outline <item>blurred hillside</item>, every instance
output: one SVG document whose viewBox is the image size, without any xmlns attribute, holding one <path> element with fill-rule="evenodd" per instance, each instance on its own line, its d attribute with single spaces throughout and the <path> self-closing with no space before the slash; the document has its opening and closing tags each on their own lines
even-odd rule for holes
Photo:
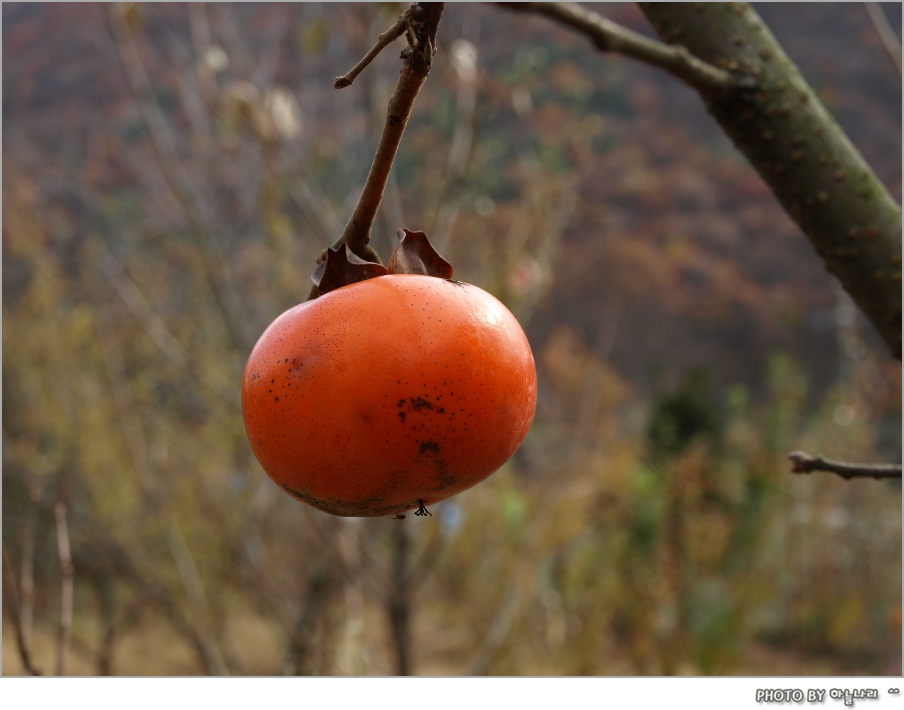
<svg viewBox="0 0 904 710">
<path fill-rule="evenodd" d="M 402 4 L 117 4 L 3 4 L 3 531 L 4 581 L 30 611 L 35 654 L 48 659 L 61 618 L 57 502 L 65 505 L 75 571 L 70 673 L 497 673 L 501 674 L 900 673 L 900 486 L 789 476 L 785 454 L 800 447 L 851 460 L 900 460 L 900 370 L 793 224 L 688 89 L 660 72 L 622 57 L 599 55 L 585 41 L 546 21 L 482 5 L 449 4 L 440 27 L 440 51 L 404 139 L 373 239 L 387 257 L 399 226 L 425 230 L 456 269 L 456 277 L 493 291 L 522 320 L 534 349 L 542 391 L 534 430 L 511 463 L 482 485 L 437 508 L 434 521 L 339 520 L 305 509 L 277 490 L 253 460 L 241 423 L 239 382 L 247 353 L 271 319 L 306 296 L 317 254 L 341 231 L 364 181 L 398 68 L 397 52 L 387 51 L 348 89 L 331 88 L 401 12 Z M 893 195 L 901 192 L 901 78 L 862 4 L 765 4 L 756 8 Z M 21 673 L 13 614 L 4 609 L 3 673 Z M 599 11 L 633 29 L 651 34 L 636 6 L 613 3 Z M 901 25 L 900 4 L 882 4 L 894 28 Z"/>
</svg>

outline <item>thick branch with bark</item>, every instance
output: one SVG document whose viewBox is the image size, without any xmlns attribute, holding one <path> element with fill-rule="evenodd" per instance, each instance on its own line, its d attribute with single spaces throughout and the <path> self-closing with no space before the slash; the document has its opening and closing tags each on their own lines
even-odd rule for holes
<svg viewBox="0 0 904 710">
<path fill-rule="evenodd" d="M 711 113 L 760 175 L 821 256 L 828 270 L 836 276 L 897 358 L 901 359 L 901 208 L 825 108 L 755 11 L 746 3 L 638 3 L 665 45 L 646 39 L 574 3 L 517 3 L 506 7 L 534 12 L 566 24 L 584 35 L 605 51 L 619 52 L 667 70 L 699 92 Z"/>
<path fill-rule="evenodd" d="M 746 3 L 639 3 L 642 10 L 664 42 L 682 45 L 701 60 L 738 74 L 756 77 L 757 91 L 731 94 L 700 92 L 711 114 L 752 164 L 813 245 L 825 264 L 876 328 L 896 358 L 901 359 L 901 208 L 823 105 L 755 11 Z"/>
</svg>

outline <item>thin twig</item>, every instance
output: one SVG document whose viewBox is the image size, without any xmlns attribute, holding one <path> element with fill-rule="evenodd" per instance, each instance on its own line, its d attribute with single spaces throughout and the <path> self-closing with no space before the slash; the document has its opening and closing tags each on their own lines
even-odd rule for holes
<svg viewBox="0 0 904 710">
<path fill-rule="evenodd" d="M 71 555 L 67 520 L 66 505 L 59 500 L 54 507 L 59 555 L 61 564 L 62 581 L 61 605 L 57 662 L 57 675 L 63 676 L 66 672 L 66 666 L 71 630 L 73 607 L 73 582 L 74 572 Z"/>
<path fill-rule="evenodd" d="M 386 47 L 404 34 L 408 25 L 406 15 L 402 15 L 393 26 L 383 33 L 379 35 L 378 40 L 368 53 L 348 72 L 342 76 L 336 78 L 334 85 L 334 89 L 341 89 L 350 86 L 357 77 Z"/>
<path fill-rule="evenodd" d="M 19 607 L 20 623 L 25 646 L 30 649 L 34 614 L 34 576 L 35 542 L 37 522 L 37 513 L 41 498 L 41 489 L 35 485 L 30 489 L 30 504 L 26 519 L 24 532 L 20 586 L 20 603 Z"/>
<path fill-rule="evenodd" d="M 583 7 L 577 3 L 565 2 L 521 2 L 515 3 L 497 3 L 504 9 L 533 13 L 548 17 L 572 28 L 588 37 L 599 50 L 623 54 L 645 62 L 669 72 L 700 92 L 713 95 L 724 94 L 733 90 L 754 88 L 756 83 L 752 76 L 739 76 L 701 60 L 690 53 L 685 47 L 678 45 L 668 45 L 648 38 Z"/>
<path fill-rule="evenodd" d="M 865 2 L 864 4 L 871 20 L 873 23 L 886 49 L 890 55 L 900 74 L 902 71 L 902 55 L 901 42 L 884 12 L 878 2 Z"/>
<path fill-rule="evenodd" d="M 409 46 L 402 54 L 403 63 L 396 88 L 389 100 L 386 119 L 378 147 L 365 184 L 354 211 L 341 236 L 332 246 L 336 248 L 346 242 L 353 253 L 369 261 L 380 262 L 379 256 L 369 244 L 372 226 L 386 187 L 387 181 L 415 100 L 430 71 L 437 29 L 444 7 L 444 3 L 419 3 L 411 6 L 403 15 Z M 316 286 L 311 289 L 308 299 L 315 298 L 318 294 Z"/>
<path fill-rule="evenodd" d="M 820 456 L 814 456 L 802 451 L 794 451 L 787 456 L 792 462 L 792 473 L 810 473 L 814 471 L 820 471 L 834 473 L 845 479 L 860 478 L 872 478 L 877 479 L 902 478 L 902 466 L 898 464 L 869 464 L 842 462 L 826 459 Z"/>
</svg>

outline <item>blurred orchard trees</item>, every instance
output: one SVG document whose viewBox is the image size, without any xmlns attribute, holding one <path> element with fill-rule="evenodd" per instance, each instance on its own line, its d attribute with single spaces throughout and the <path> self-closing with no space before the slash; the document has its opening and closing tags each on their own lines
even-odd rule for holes
<svg viewBox="0 0 904 710">
<path fill-rule="evenodd" d="M 399 64 L 387 51 L 348 90 L 333 92 L 332 79 L 351 67 L 401 12 L 402 5 L 4 5 L 3 168 L 3 672 L 110 674 L 879 674 L 900 672 L 901 526 L 899 485 L 790 476 L 785 455 L 797 447 L 855 460 L 893 460 L 900 455 L 900 362 L 893 361 L 764 187 L 687 89 L 645 65 L 590 52 L 585 41 L 558 27 L 487 7 L 448 5 L 440 29 L 440 51 L 406 133 L 374 235 L 374 246 L 386 256 L 400 226 L 426 230 L 461 278 L 493 291 L 518 315 L 533 343 L 541 385 L 537 420 L 525 445 L 502 470 L 479 486 L 436 507 L 429 520 L 336 519 L 299 505 L 270 482 L 253 459 L 242 428 L 238 384 L 249 349 L 272 317 L 306 297 L 315 258 L 342 229 L 366 174 Z M 900 193 L 900 78 L 866 12 L 857 5 L 775 7 L 761 12 L 892 193 Z M 609 17 L 651 35 L 635 6 L 613 5 Z"/>
</svg>

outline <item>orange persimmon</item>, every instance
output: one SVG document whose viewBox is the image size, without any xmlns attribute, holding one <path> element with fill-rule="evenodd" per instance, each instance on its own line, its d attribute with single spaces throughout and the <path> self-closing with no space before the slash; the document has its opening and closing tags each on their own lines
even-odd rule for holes
<svg viewBox="0 0 904 710">
<path fill-rule="evenodd" d="M 520 446 L 532 424 L 538 395 L 535 366 L 528 340 L 514 316 L 495 297 L 473 285 L 427 275 L 388 273 L 337 288 L 286 311 L 266 329 L 251 353 L 242 379 L 242 405 L 246 430 L 254 452 L 266 473 L 290 495 L 325 512 L 343 516 L 384 516 L 424 507 L 468 489 L 497 470 Z"/>
</svg>

